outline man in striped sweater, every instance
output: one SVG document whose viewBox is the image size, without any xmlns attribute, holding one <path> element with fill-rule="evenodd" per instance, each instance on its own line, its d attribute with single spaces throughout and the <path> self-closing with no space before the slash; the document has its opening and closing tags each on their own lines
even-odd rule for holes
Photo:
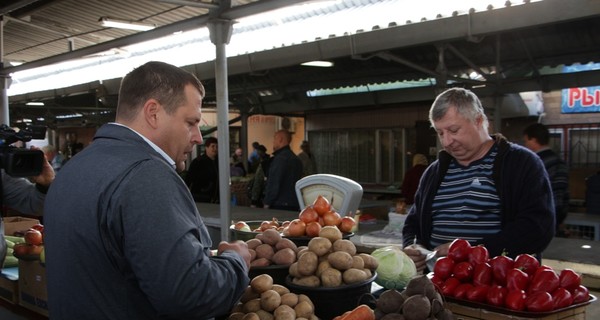
<svg viewBox="0 0 600 320">
<path fill-rule="evenodd" d="M 555 228 L 555 215 L 550 182 L 542 161 L 529 149 L 509 142 L 500 134 L 489 135 L 487 117 L 479 99 L 473 92 L 460 88 L 451 88 L 440 94 L 433 103 L 429 115 L 430 123 L 436 131 L 442 147 L 437 159 L 425 171 L 415 197 L 415 203 L 409 212 L 403 230 L 404 251 L 414 260 L 418 270 L 425 269 L 425 257 L 414 246 L 420 246 L 437 251 L 439 256 L 447 255 L 449 244 L 456 238 L 466 239 L 473 245 L 484 244 L 492 257 L 506 252 L 513 257 L 522 253 L 535 254 L 539 257 L 554 236 Z"/>
</svg>

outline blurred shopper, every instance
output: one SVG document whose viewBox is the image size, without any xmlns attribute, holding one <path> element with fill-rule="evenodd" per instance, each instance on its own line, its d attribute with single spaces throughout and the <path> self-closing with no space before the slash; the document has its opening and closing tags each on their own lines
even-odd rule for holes
<svg viewBox="0 0 600 320">
<path fill-rule="evenodd" d="M 37 176 L 32 177 L 28 179 L 21 177 L 14 177 L 7 174 L 4 169 L 0 169 L 1 180 L 0 191 L 0 209 L 2 214 L 5 207 L 15 210 L 23 214 L 43 216 L 44 202 L 49 187 L 55 178 L 55 173 L 49 161 L 43 161 L 41 173 Z M 3 214 L 0 217 L 0 270 L 2 267 L 6 256 L 7 248 L 6 242 L 4 236 L 4 228 L 2 218 Z"/>
<path fill-rule="evenodd" d="M 544 125 L 537 122 L 526 127 L 523 132 L 525 146 L 536 153 L 542 159 L 551 183 L 554 199 L 554 203 L 556 215 L 556 227 L 557 235 L 564 235 L 564 227 L 563 223 L 568 213 L 569 195 L 569 172 L 566 164 L 557 153 L 552 150 L 549 145 L 550 139 L 550 134 L 548 128 Z"/>
<path fill-rule="evenodd" d="M 415 195 L 415 202 L 408 214 L 403 230 L 403 250 L 413 259 L 419 271 L 425 269 L 425 257 L 415 246 L 421 246 L 430 250 L 437 250 L 438 256 L 447 256 L 449 244 L 456 238 L 463 238 L 473 245 L 484 244 L 492 257 L 506 252 L 509 256 L 514 257 L 522 253 L 534 254 L 539 258 L 554 236 L 555 216 L 550 183 L 542 162 L 533 152 L 524 147 L 509 142 L 500 134 L 489 135 L 488 120 L 478 97 L 471 91 L 460 88 L 452 88 L 443 92 L 435 99 L 429 113 L 431 125 L 436 131 L 443 150 L 439 152 L 438 157 L 425 171 Z"/>
<path fill-rule="evenodd" d="M 48 283 L 48 306 L 53 319 L 207 319 L 228 313 L 247 287 L 250 255 L 245 242 L 221 243 L 217 256 L 211 256 L 212 241 L 188 189 L 176 171 L 184 171 L 186 159 L 196 144 L 203 143 L 199 128 L 204 87 L 194 75 L 174 66 L 160 62 L 149 62 L 133 70 L 122 79 L 115 123 L 104 124 L 97 132 L 92 143 L 67 163 L 51 187 L 45 202 L 45 228 L 46 268 Z"/>
<path fill-rule="evenodd" d="M 258 155 L 260 160 L 254 176 L 250 186 L 249 187 L 250 191 L 251 207 L 257 207 L 262 208 L 265 191 L 266 182 L 268 178 L 269 166 L 271 160 L 271 156 L 267 153 L 267 149 L 264 145 L 260 145 L 257 147 Z"/>
<path fill-rule="evenodd" d="M 260 145 L 259 142 L 255 141 L 252 144 L 252 151 L 248 157 L 248 173 L 255 173 L 261 160 L 259 155 L 259 151 L 258 149 Z"/>
<path fill-rule="evenodd" d="M 205 149 L 203 154 L 195 158 L 191 163 L 184 180 L 191 192 L 193 197 L 196 202 L 213 203 L 219 203 L 219 182 L 218 159 L 218 140 L 214 137 L 208 137 L 204 142 Z"/>
<path fill-rule="evenodd" d="M 408 211 L 414 203 L 414 196 L 418 187 L 420 179 L 428 164 L 428 161 L 425 155 L 417 153 L 413 157 L 412 162 L 412 166 L 405 174 L 401 188 L 401 191 L 405 202 L 406 208 Z"/>
<path fill-rule="evenodd" d="M 54 146 L 50 145 L 45 145 L 47 146 L 42 147 L 42 151 L 43 151 L 47 159 L 50 163 L 56 173 L 60 169 L 63 163 L 64 159 L 64 157 L 58 152 Z"/>
<path fill-rule="evenodd" d="M 231 155 L 230 160 L 230 174 L 233 178 L 235 176 L 239 177 L 242 177 L 246 175 L 246 170 L 243 161 L 243 152 L 242 148 L 236 148 L 233 154 Z"/>
<path fill-rule="evenodd" d="M 302 151 L 298 155 L 298 156 L 302 162 L 303 166 L 303 177 L 317 173 L 317 167 L 314 155 L 310 149 L 310 145 L 308 141 L 304 140 L 301 144 L 300 147 Z"/>
<path fill-rule="evenodd" d="M 295 190 L 295 185 L 298 180 L 302 178 L 303 168 L 301 160 L 294 154 L 289 145 L 291 141 L 291 133 L 286 130 L 279 130 L 274 134 L 273 151 L 273 158 L 270 163 L 264 200 L 264 207 L 268 208 L 295 211 L 299 211 L 299 205 Z"/>
</svg>

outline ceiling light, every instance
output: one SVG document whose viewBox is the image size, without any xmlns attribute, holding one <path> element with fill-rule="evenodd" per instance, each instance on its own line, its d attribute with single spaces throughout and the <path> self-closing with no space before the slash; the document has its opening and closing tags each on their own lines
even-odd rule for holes
<svg viewBox="0 0 600 320">
<path fill-rule="evenodd" d="M 100 24 L 105 27 L 136 30 L 141 31 L 147 31 L 156 28 L 156 25 L 152 24 L 142 23 L 133 21 L 129 21 L 114 19 L 106 17 L 101 17 L 99 20 Z"/>
<path fill-rule="evenodd" d="M 310 61 L 308 62 L 307 62 L 300 64 L 304 66 L 323 67 L 333 67 L 334 65 L 334 63 L 329 61 Z"/>
<path fill-rule="evenodd" d="M 26 105 L 29 106 L 44 106 L 44 102 L 27 102 Z"/>
</svg>

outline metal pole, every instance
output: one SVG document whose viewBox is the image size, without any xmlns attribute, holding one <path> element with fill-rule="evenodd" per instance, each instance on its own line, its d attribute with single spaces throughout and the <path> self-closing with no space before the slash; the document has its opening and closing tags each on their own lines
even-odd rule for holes
<svg viewBox="0 0 600 320">
<path fill-rule="evenodd" d="M 231 222 L 230 174 L 229 157 L 229 128 L 228 117 L 229 113 L 228 86 L 227 78 L 228 74 L 226 50 L 226 45 L 229 41 L 232 31 L 232 20 L 212 19 L 208 24 L 211 42 L 215 44 L 216 49 L 215 72 L 217 107 L 218 149 L 219 179 L 220 196 L 221 240 L 226 241 L 230 240 L 229 226 Z"/>
</svg>

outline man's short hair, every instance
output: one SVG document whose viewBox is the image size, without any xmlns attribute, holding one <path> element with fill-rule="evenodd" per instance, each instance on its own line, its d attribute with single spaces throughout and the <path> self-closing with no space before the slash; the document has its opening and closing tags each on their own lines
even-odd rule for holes
<svg viewBox="0 0 600 320">
<path fill-rule="evenodd" d="M 119 92 L 117 111 L 117 119 L 126 120 L 133 120 L 146 101 L 150 99 L 155 99 L 161 103 L 168 114 L 173 114 L 177 108 L 186 103 L 186 96 L 184 90 L 187 85 L 193 85 L 198 91 L 203 98 L 205 94 L 204 87 L 195 75 L 178 67 L 163 62 L 151 61 L 134 69 L 123 78 L 121 84 Z"/>
<path fill-rule="evenodd" d="M 204 145 L 206 148 L 213 144 L 217 144 L 218 142 L 217 138 L 213 137 L 209 137 L 204 140 Z"/>
<path fill-rule="evenodd" d="M 530 138 L 535 138 L 540 145 L 548 145 L 550 140 L 550 134 L 548 128 L 544 125 L 540 123 L 534 123 L 530 125 L 529 125 L 523 130 L 523 134 Z"/>
</svg>

